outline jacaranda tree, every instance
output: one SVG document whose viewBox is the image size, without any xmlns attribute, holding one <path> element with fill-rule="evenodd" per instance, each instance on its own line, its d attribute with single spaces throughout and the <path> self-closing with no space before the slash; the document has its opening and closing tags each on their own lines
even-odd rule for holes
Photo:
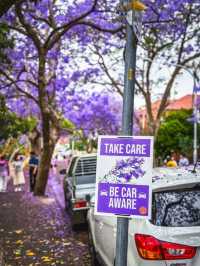
<svg viewBox="0 0 200 266">
<path fill-rule="evenodd" d="M 200 2 L 193 0 L 172 1 L 162 0 L 153 2 L 148 0 L 143 0 L 148 8 L 143 15 L 143 26 L 141 30 L 141 36 L 138 45 L 138 53 L 136 75 L 136 93 L 142 94 L 146 104 L 149 133 L 156 136 L 160 124 L 160 120 L 166 108 L 173 87 L 176 81 L 178 76 L 184 72 L 191 71 L 190 78 L 196 74 L 192 72 L 198 71 L 200 64 L 200 52 L 199 48 L 200 34 L 200 14 L 198 11 L 200 8 Z M 88 51 L 82 55 L 91 65 L 99 68 L 99 78 L 91 79 L 91 82 L 113 90 L 123 96 L 123 83 L 124 73 L 123 62 L 124 42 L 111 38 L 110 43 L 109 55 L 107 51 L 108 44 L 104 41 L 106 36 L 100 35 L 102 39 L 91 42 Z M 156 92 L 161 96 L 161 101 L 156 114 L 152 108 L 152 103 Z M 96 57 L 89 56 L 94 53 Z"/>
<path fill-rule="evenodd" d="M 102 79 L 96 78 L 101 75 L 94 61 L 90 64 L 90 56 L 83 59 L 82 55 L 86 55 L 89 49 L 95 44 L 103 55 L 123 49 L 125 36 L 123 27 L 117 18 L 116 7 L 119 1 L 109 0 L 86 0 L 82 1 L 76 0 L 72 1 L 62 0 L 42 0 L 35 3 L 28 1 L 18 1 L 1 20 L 6 21 L 11 31 L 11 35 L 15 40 L 15 49 L 8 50 L 12 64 L 12 69 L 8 69 L 2 64 L 0 68 L 0 80 L 1 92 L 5 94 L 9 100 L 9 106 L 15 111 L 24 115 L 34 114 L 39 118 L 43 142 L 43 149 L 35 193 L 43 196 L 47 181 L 51 157 L 61 129 L 61 121 L 63 121 L 63 106 L 67 107 L 71 100 L 70 91 L 75 89 L 80 79 L 83 84 L 94 78 L 101 84 Z M 179 57 L 175 63 L 186 64 L 198 57 L 197 46 L 198 30 L 196 26 L 198 18 L 198 2 L 187 0 L 170 2 L 166 0 L 162 0 L 154 2 L 146 0 L 148 7 L 144 20 L 144 31 L 141 44 L 144 50 L 144 56 L 150 58 L 151 62 L 158 56 L 158 51 L 163 53 L 165 60 L 172 54 Z M 143 94 L 148 105 L 152 106 L 150 101 L 152 89 L 150 75 L 152 64 L 141 73 L 147 77 L 143 84 L 141 78 L 137 78 L 137 84 Z M 176 76 L 180 71 L 180 67 L 176 67 L 175 73 L 170 80 L 161 106 L 165 106 L 168 97 L 170 93 L 170 87 Z M 147 106 L 151 126 L 154 131 L 158 120 L 151 119 L 150 107 Z M 85 62 L 87 67 L 82 67 Z M 192 45 L 193 51 L 188 45 Z M 74 64 L 76 60 L 76 70 Z M 161 112 L 159 111 L 158 119 Z"/>
<path fill-rule="evenodd" d="M 108 39 L 111 34 L 118 33 L 121 29 L 120 25 L 111 23 L 112 9 L 113 6 L 112 1 L 92 1 L 88 0 L 84 1 L 73 1 L 43 0 L 36 3 L 28 1 L 18 1 L 15 5 L 1 20 L 6 21 L 9 26 L 12 35 L 15 40 L 15 50 L 9 50 L 10 59 L 12 60 L 12 69 L 6 69 L 2 63 L 0 68 L 1 78 L 1 92 L 5 94 L 9 100 L 9 105 L 14 110 L 24 115 L 32 114 L 36 114 L 39 118 L 41 122 L 41 128 L 43 143 L 43 151 L 42 153 L 35 193 L 38 195 L 43 195 L 45 191 L 51 158 L 54 148 L 59 136 L 60 129 L 60 123 L 63 118 L 61 111 L 60 104 L 64 98 L 67 106 L 68 100 L 65 90 L 70 84 L 70 78 L 75 81 L 75 76 L 65 70 L 65 66 L 69 66 L 71 49 L 76 49 L 78 41 L 81 53 L 94 36 L 93 31 L 100 32 L 104 32 Z"/>
</svg>

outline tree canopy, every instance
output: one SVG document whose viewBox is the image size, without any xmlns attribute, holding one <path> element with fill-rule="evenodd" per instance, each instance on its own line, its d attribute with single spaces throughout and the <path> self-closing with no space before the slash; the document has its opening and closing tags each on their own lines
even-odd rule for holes
<svg viewBox="0 0 200 266">
<path fill-rule="evenodd" d="M 143 26 L 141 30 L 141 38 L 138 44 L 138 50 L 136 76 L 136 93 L 141 94 L 144 98 L 147 111 L 149 130 L 149 134 L 156 135 L 163 114 L 170 98 L 172 89 L 175 85 L 178 77 L 183 73 L 188 73 L 191 79 L 197 78 L 199 72 L 200 60 L 199 44 L 200 36 L 200 30 L 199 26 L 200 20 L 200 14 L 196 10 L 200 8 L 200 4 L 196 1 L 164 1 L 166 0 L 151 2 L 147 0 L 144 2 L 148 7 L 143 16 Z M 99 79 L 96 77 L 90 81 L 97 85 L 101 85 L 118 93 L 123 96 L 123 80 L 124 76 L 123 63 L 123 53 L 124 43 L 116 39 L 110 40 L 111 48 L 107 55 L 107 44 L 102 45 L 103 41 L 95 42 L 91 43 L 89 54 L 95 54 L 96 58 L 83 53 L 83 57 L 89 61 L 91 65 L 94 65 L 99 68 Z M 157 92 L 160 96 L 161 101 L 155 116 L 152 107 L 156 92 Z"/>
<path fill-rule="evenodd" d="M 61 128 L 61 122 L 63 119 L 63 115 L 62 111 L 64 107 L 67 109 L 70 102 L 71 94 L 78 75 L 83 75 L 84 70 L 74 73 L 70 71 L 66 71 L 66 66 L 70 66 L 70 58 L 71 50 L 83 53 L 85 48 L 93 37 L 98 38 L 92 33 L 92 29 L 103 32 L 109 36 L 120 31 L 122 27 L 117 23 L 114 25 L 106 19 L 111 18 L 113 4 L 111 0 L 110 12 L 108 9 L 105 1 L 66 1 L 56 1 L 45 0 L 35 3 L 28 1 L 17 2 L 14 7 L 1 20 L 6 21 L 16 41 L 15 50 L 9 49 L 9 53 L 12 64 L 12 69 L 8 69 L 1 65 L 0 70 L 1 75 L 0 80 L 1 92 L 6 94 L 10 108 L 23 116 L 33 114 L 39 118 L 41 122 L 41 129 L 43 140 L 43 153 L 41 157 L 41 161 L 39 175 L 40 184 L 36 187 L 38 194 L 44 194 L 44 190 L 47 180 L 50 163 L 55 144 L 58 139 Z M 96 75 L 95 69 L 87 69 L 87 74 L 92 75 Z"/>
<path fill-rule="evenodd" d="M 116 117 L 109 112 L 102 112 L 102 106 L 107 106 L 104 96 L 99 102 L 100 111 L 96 109 L 96 94 L 91 93 L 87 100 L 82 101 L 85 96 L 85 89 L 99 91 L 95 85 L 89 85 L 90 80 L 102 83 L 102 68 L 98 68 L 97 61 L 102 64 L 102 59 L 99 60 L 98 55 L 93 53 L 94 48 L 98 50 L 99 54 L 104 56 L 121 51 L 121 59 L 125 40 L 125 28 L 116 11 L 118 2 L 113 0 L 77 0 L 73 1 L 63 0 L 42 0 L 35 3 L 28 1 L 19 1 L 1 18 L 1 22 L 6 22 L 15 41 L 15 49 L 8 48 L 7 53 L 12 64 L 12 68 L 5 67 L 5 63 L 0 65 L 0 85 L 1 93 L 6 95 L 8 106 L 14 111 L 22 116 L 33 115 L 38 118 L 43 140 L 43 150 L 39 172 L 38 185 L 36 186 L 37 194 L 44 194 L 44 190 L 47 180 L 50 162 L 54 147 L 60 133 L 64 116 L 83 127 L 84 121 L 88 125 L 92 123 L 86 120 L 90 117 L 99 126 L 99 117 L 106 122 L 108 117 L 113 121 L 106 124 L 115 125 Z M 141 42 L 143 57 L 147 57 L 151 60 L 144 62 L 147 68 L 138 70 L 143 75 L 137 76 L 137 84 L 146 101 L 149 119 L 153 133 L 158 126 L 162 111 L 166 105 L 172 85 L 181 68 L 176 66 L 165 88 L 164 96 L 156 120 L 152 117 L 151 103 L 152 81 L 151 76 L 152 62 L 160 53 L 165 62 L 172 61 L 171 54 L 176 58 L 176 64 L 186 65 L 200 56 L 198 49 L 199 37 L 199 14 L 198 9 L 200 4 L 192 0 L 173 1 L 163 0 L 154 2 L 146 0 L 148 9 L 144 16 L 144 24 Z M 110 59 L 111 66 L 106 70 L 118 70 L 117 64 L 113 65 Z M 110 81 L 111 86 L 103 89 L 113 90 L 113 77 Z M 91 113 L 91 109 L 95 109 L 97 120 Z M 122 79 L 118 78 L 116 84 L 121 83 Z M 80 110 L 84 113 L 79 120 Z M 77 109 L 77 113 L 73 111 Z"/>
<path fill-rule="evenodd" d="M 4 15 L 13 5 L 20 1 L 21 0 L 2 0 L 0 3 L 0 17 Z M 33 2 L 37 2 L 39 0 L 30 0 Z"/>
<path fill-rule="evenodd" d="M 12 5 L 16 3 L 18 1 L 16 0 L 7 0 L 5 1 L 1 1 L 0 4 L 0 17 L 6 13 Z"/>
</svg>

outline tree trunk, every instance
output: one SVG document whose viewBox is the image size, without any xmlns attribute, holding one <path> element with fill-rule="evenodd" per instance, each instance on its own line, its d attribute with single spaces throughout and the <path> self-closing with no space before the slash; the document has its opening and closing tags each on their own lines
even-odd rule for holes
<svg viewBox="0 0 200 266">
<path fill-rule="evenodd" d="M 54 128 L 52 124 L 48 113 L 44 114 L 43 112 L 42 119 L 43 126 L 42 130 L 43 144 L 43 148 L 39 165 L 39 169 L 37 177 L 35 191 L 34 190 L 34 195 L 42 196 L 45 195 L 45 191 L 48 179 L 50 167 L 51 165 L 51 161 L 55 146 L 58 139 L 58 131 Z"/>
<path fill-rule="evenodd" d="M 50 142 L 51 143 L 46 143 L 44 144 L 40 162 L 39 169 L 37 177 L 35 191 L 34 190 L 34 195 L 41 196 L 45 195 L 45 192 L 49 174 L 49 170 L 51 165 L 51 160 L 53 153 L 55 145 L 54 143 Z"/>
<path fill-rule="evenodd" d="M 146 135 L 154 136 L 154 141 L 157 137 L 158 132 L 160 125 L 160 120 L 158 120 L 154 121 L 156 120 L 149 122 L 148 129 L 148 131 L 144 133 L 146 133 Z"/>
<path fill-rule="evenodd" d="M 28 136 L 31 147 L 31 151 L 33 151 L 38 155 L 42 154 L 41 153 L 41 147 L 42 147 L 41 143 L 42 145 L 41 140 L 41 134 L 37 129 L 36 127 L 34 130 L 33 128 L 33 131 L 29 133 L 29 136 Z"/>
<path fill-rule="evenodd" d="M 45 195 L 45 191 L 49 175 L 50 165 L 51 167 L 51 161 L 55 146 L 59 136 L 60 129 L 59 124 L 59 120 L 58 120 L 54 110 L 51 105 L 51 101 L 48 100 L 48 94 L 46 86 L 47 83 L 45 74 L 46 56 L 47 52 L 44 48 L 39 46 L 39 54 L 38 77 L 38 85 L 39 105 L 41 113 L 42 135 L 43 144 L 43 148 L 39 165 L 39 168 L 36 181 L 36 186 L 34 190 L 34 195 L 42 196 Z"/>
</svg>

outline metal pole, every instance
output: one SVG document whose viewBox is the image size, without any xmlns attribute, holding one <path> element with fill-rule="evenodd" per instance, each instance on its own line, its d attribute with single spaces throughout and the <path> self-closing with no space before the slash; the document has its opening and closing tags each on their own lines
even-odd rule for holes
<svg viewBox="0 0 200 266">
<path fill-rule="evenodd" d="M 127 35 L 125 55 L 125 72 L 124 79 L 125 77 L 124 84 L 125 82 L 123 101 L 123 105 L 122 128 L 122 135 L 132 135 L 133 131 L 133 117 L 134 101 L 135 79 L 136 59 L 136 55 L 137 41 L 132 28 L 127 22 Z M 118 217 L 117 220 L 117 228 L 116 251 L 116 255 L 115 266 L 127 266 L 127 258 L 128 236 L 128 228 L 129 220 L 128 218 Z"/>
<path fill-rule="evenodd" d="M 198 117 L 197 102 L 197 98 L 196 83 L 195 76 L 193 77 L 194 79 L 194 90 L 193 94 L 194 93 L 193 105 L 194 125 L 194 129 L 193 146 L 193 161 L 194 165 L 196 164 L 197 160 L 197 121 Z"/>
</svg>

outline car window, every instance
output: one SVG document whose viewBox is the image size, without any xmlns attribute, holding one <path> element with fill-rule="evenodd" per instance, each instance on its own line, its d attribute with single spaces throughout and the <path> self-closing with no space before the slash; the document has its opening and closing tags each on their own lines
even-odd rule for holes
<svg viewBox="0 0 200 266">
<path fill-rule="evenodd" d="M 169 226 L 173 227 L 184 226 L 200 226 L 200 188 L 197 189 L 189 190 L 168 191 L 164 192 L 154 193 L 153 200 L 152 223 L 159 226 Z"/>
<path fill-rule="evenodd" d="M 77 165 L 75 173 L 76 179 L 76 183 L 79 184 L 95 183 L 96 177 L 96 165 L 97 157 L 95 156 L 91 156 L 93 157 L 84 157 L 79 159 Z"/>
<path fill-rule="evenodd" d="M 94 175 L 91 175 L 87 176 L 80 176 L 76 177 L 76 183 L 77 185 L 90 184 L 94 184 L 96 181 L 96 176 Z"/>
</svg>

